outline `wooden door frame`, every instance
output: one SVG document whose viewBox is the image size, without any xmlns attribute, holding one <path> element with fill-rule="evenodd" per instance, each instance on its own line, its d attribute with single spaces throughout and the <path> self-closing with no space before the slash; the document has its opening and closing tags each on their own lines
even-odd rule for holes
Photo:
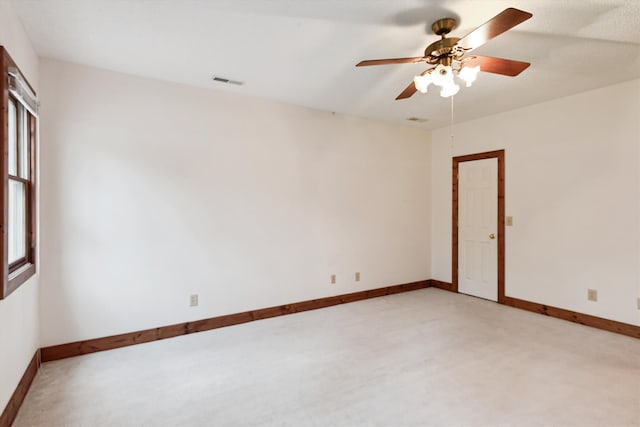
<svg viewBox="0 0 640 427">
<path fill-rule="evenodd" d="M 460 156 L 453 158 L 452 193 L 452 291 L 458 293 L 458 250 L 459 246 L 458 215 L 459 208 L 458 197 L 458 179 L 459 163 L 484 159 L 497 158 L 498 162 L 497 172 L 498 196 L 497 223 L 498 245 L 497 244 L 498 256 L 497 258 L 498 266 L 497 278 L 498 282 L 498 303 L 504 304 L 506 302 L 505 289 L 505 168 L 504 149 L 500 150 Z"/>
</svg>

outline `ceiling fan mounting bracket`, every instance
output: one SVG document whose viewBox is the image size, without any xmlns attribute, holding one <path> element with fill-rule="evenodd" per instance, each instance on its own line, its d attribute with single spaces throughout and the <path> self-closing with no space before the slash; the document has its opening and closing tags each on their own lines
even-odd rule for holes
<svg viewBox="0 0 640 427">
<path fill-rule="evenodd" d="M 432 24 L 431 28 L 434 34 L 441 36 L 443 38 L 457 26 L 457 21 L 453 18 L 443 18 L 437 20 Z"/>
</svg>

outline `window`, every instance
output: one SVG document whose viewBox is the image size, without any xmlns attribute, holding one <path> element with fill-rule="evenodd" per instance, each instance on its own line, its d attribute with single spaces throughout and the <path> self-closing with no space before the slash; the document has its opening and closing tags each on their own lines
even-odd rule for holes
<svg viewBox="0 0 640 427">
<path fill-rule="evenodd" d="M 2 244 L 0 244 L 2 284 L 0 288 L 0 299 L 5 298 L 36 272 L 36 239 L 35 154 L 37 130 L 37 102 L 35 94 L 20 72 L 18 68 L 4 48 L 0 47 L 2 51 L 2 68 L 3 76 L 0 88 L 3 103 L 0 121 L 3 145 L 2 165 L 0 169 L 4 185 L 0 185 L 0 215 Z"/>
</svg>

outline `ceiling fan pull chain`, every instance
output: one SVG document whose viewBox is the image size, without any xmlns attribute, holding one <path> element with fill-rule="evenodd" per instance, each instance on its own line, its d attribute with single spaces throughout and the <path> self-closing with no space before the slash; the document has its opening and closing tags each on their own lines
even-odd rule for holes
<svg viewBox="0 0 640 427">
<path fill-rule="evenodd" d="M 454 96 L 450 96 L 451 102 L 451 115 L 450 130 L 451 152 L 453 155 L 454 141 Z"/>
</svg>

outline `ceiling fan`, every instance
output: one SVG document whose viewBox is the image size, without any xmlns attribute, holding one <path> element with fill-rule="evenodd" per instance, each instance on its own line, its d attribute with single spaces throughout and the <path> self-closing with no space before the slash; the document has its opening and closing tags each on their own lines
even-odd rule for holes
<svg viewBox="0 0 640 427">
<path fill-rule="evenodd" d="M 424 62 L 435 66 L 415 77 L 413 82 L 397 96 L 395 100 L 409 98 L 418 90 L 425 94 L 430 83 L 441 87 L 440 95 L 444 97 L 455 95 L 460 88 L 454 81 L 454 74 L 466 82 L 467 87 L 471 85 L 479 71 L 510 76 L 516 76 L 529 67 L 530 63 L 499 58 L 466 54 L 472 50 L 532 17 L 531 13 L 513 8 L 508 8 L 503 11 L 462 38 L 445 36 L 456 27 L 457 21 L 452 18 L 445 18 L 435 21 L 431 28 L 434 33 L 442 38 L 426 47 L 423 57 L 398 58 L 360 61 L 356 66 L 365 66 Z"/>
</svg>

